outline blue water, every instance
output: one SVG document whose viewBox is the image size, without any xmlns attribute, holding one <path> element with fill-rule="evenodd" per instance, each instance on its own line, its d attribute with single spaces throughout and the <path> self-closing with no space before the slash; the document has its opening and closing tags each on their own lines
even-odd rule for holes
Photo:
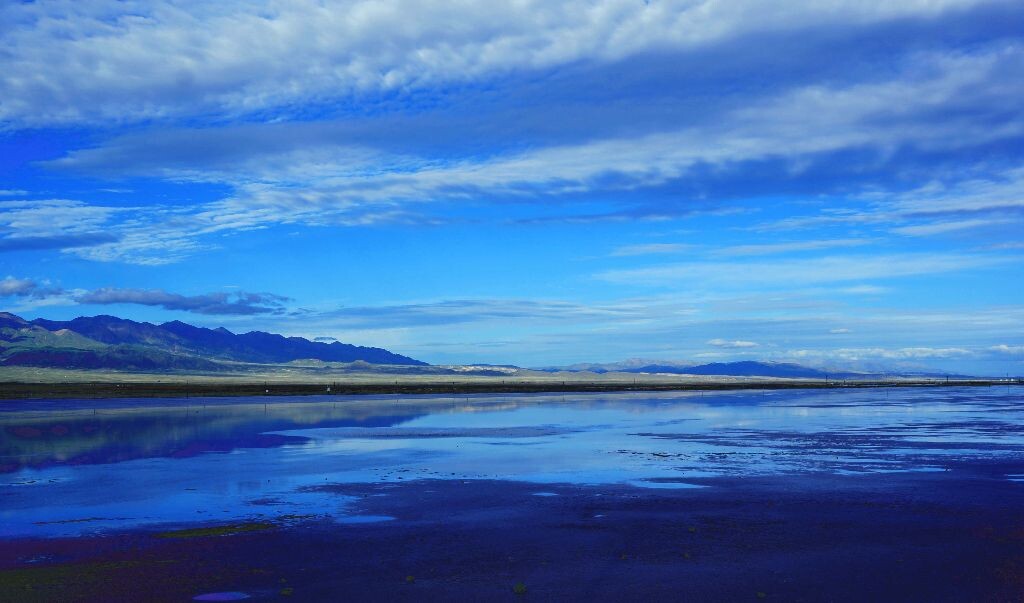
<svg viewBox="0 0 1024 603">
<path fill-rule="evenodd" d="M 706 487 L 700 478 L 781 474 L 943 471 L 959 462 L 984 460 L 1024 462 L 1024 401 L 1019 388 L 939 388 L 702 393 L 621 393 L 613 394 L 428 397 L 424 396 L 151 400 L 32 401 L 5 403 L 0 411 L 0 537 L 63 536 L 144 527 L 264 519 L 287 521 L 317 516 L 343 523 L 389 521 L 389 516 L 360 516 L 349 509 L 352 499 L 316 487 L 334 483 L 401 482 L 419 479 L 496 479 L 535 482 L 540 496 L 548 483 L 625 484 L 648 488 Z M 1021 483 L 1021 472 L 1012 472 L 1005 479 Z"/>
</svg>

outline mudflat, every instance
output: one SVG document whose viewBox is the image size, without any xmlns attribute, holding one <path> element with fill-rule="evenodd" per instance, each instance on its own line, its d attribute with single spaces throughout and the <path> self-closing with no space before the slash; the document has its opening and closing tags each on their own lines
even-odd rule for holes
<svg viewBox="0 0 1024 603">
<path fill-rule="evenodd" d="M 0 545 L 0 599 L 12 601 L 185 601 L 204 594 L 241 593 L 255 600 L 514 600 L 915 601 L 1020 601 L 1024 588 L 1024 486 L 1001 478 L 1024 467 L 970 462 L 943 472 L 859 476 L 689 479 L 703 488 L 657 489 L 617 485 L 591 486 L 479 480 L 415 480 L 404 483 L 329 485 L 320 490 L 358 498 L 359 514 L 379 521 L 340 523 L 317 517 L 284 517 L 258 524 L 233 523 L 178 533 L 144 530 L 75 538 L 9 540 Z"/>
<path fill-rule="evenodd" d="M 1019 601 L 1024 592 L 1024 431 L 1017 388 L 941 388 L 507 395 L 278 398 L 273 404 L 257 399 L 24 401 L 0 413 L 0 601 L 403 600 Z"/>
</svg>

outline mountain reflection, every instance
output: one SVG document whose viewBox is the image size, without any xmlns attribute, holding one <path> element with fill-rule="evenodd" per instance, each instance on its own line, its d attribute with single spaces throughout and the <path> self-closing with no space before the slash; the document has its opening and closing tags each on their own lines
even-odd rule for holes
<svg viewBox="0 0 1024 603">
<path fill-rule="evenodd" d="M 302 444 L 307 438 L 267 433 L 299 428 L 338 427 L 392 427 L 422 415 L 405 408 L 389 414 L 373 413 L 358 405 L 320 403 L 316 404 L 249 404 L 234 406 L 189 406 L 170 408 L 81 410 L 55 416 L 51 413 L 7 413 L 0 416 L 0 473 L 12 473 L 24 468 L 42 468 L 59 465 L 106 464 L 155 457 L 182 458 L 209 453 L 224 453 L 243 448 L 267 448 Z"/>
</svg>

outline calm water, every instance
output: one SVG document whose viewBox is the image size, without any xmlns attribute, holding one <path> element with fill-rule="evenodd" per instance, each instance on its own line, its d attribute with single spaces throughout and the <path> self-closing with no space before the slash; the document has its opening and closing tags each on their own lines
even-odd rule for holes
<svg viewBox="0 0 1024 603">
<path fill-rule="evenodd" d="M 6 403 L 0 413 L 0 537 L 61 536 L 156 525 L 311 515 L 328 516 L 339 522 L 387 521 L 391 518 L 357 516 L 348 511 L 349 498 L 308 488 L 331 483 L 450 479 L 505 479 L 537 483 L 537 495 L 545 495 L 544 483 L 625 483 L 648 488 L 700 487 L 695 478 L 817 472 L 941 471 L 959 462 L 986 459 L 1024 463 L 1024 406 L 1020 388 L 994 387 L 831 391 L 499 396 L 323 398 L 143 401 L 107 400 Z M 1007 480 L 1024 481 L 1024 474 L 1008 472 Z"/>
</svg>

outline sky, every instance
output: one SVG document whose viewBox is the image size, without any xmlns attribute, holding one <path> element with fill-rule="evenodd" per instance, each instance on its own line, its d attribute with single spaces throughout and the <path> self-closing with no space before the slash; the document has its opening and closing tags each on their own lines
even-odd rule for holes
<svg viewBox="0 0 1024 603">
<path fill-rule="evenodd" d="M 1024 372 L 1024 3 L 961 0 L 762 2 L 743 0 L 448 1 L 178 0 L 41 0 L 0 4 L 0 308 L 28 318 L 108 314 L 150 322 L 177 320 L 241 332 L 255 329 L 387 348 L 432 363 L 492 363 L 536 367 L 642 358 L 696 362 L 766 360 L 868 370 L 923 369 L 993 375 Z"/>
</svg>

